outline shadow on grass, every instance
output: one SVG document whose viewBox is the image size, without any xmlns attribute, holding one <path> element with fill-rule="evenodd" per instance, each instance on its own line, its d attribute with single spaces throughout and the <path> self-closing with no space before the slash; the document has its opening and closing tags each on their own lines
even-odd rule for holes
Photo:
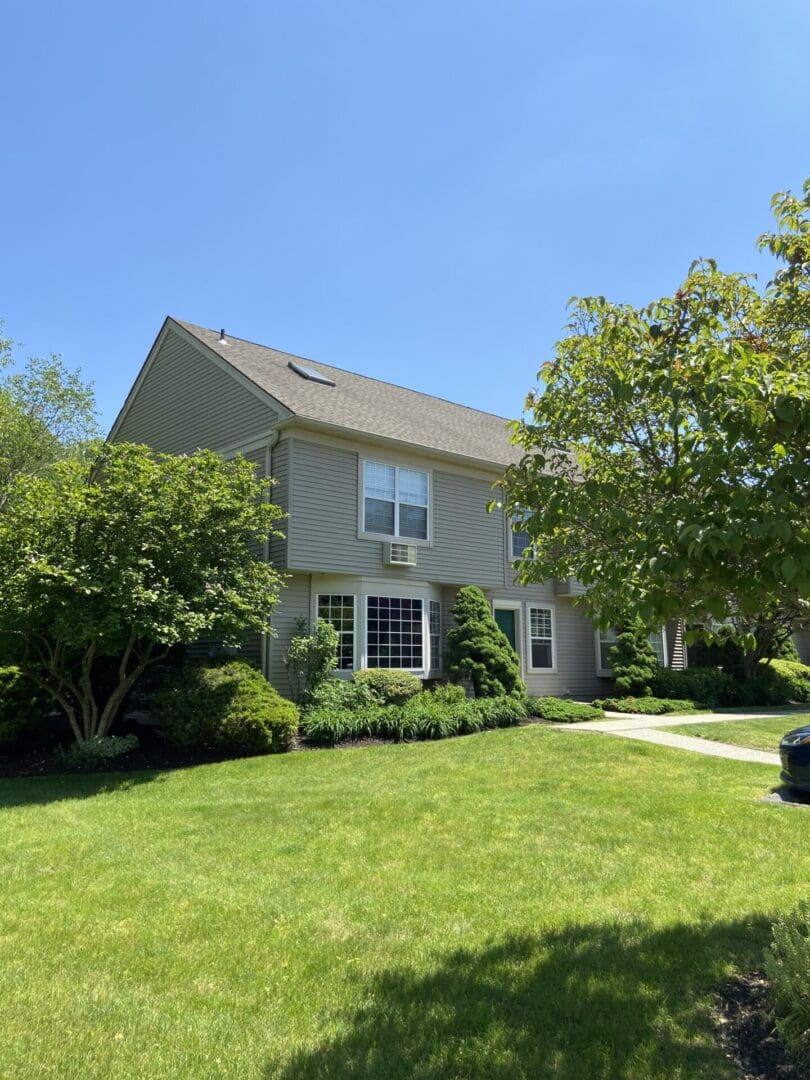
<svg viewBox="0 0 810 1080">
<path fill-rule="evenodd" d="M 439 1080 L 446 1078 L 564 1078 L 570 1080 L 653 1077 L 722 1077 L 726 1074 L 707 1005 L 698 999 L 722 985 L 727 964 L 743 969 L 757 965 L 770 931 L 766 919 L 744 922 L 678 925 L 658 931 L 639 923 L 581 927 L 541 935 L 514 937 L 478 952 L 457 951 L 427 976 L 400 969 L 383 973 L 362 991 L 364 1005 L 347 1018 L 347 1030 L 342 1036 L 284 1062 L 268 1062 L 264 1076 L 288 1080 L 321 1077 Z"/>
<path fill-rule="evenodd" d="M 43 805 L 63 800 L 84 799 L 128 790 L 144 784 L 162 780 L 167 773 L 155 770 L 140 772 L 113 772 L 58 774 L 0 779 L 0 809 L 30 805 Z"/>
</svg>

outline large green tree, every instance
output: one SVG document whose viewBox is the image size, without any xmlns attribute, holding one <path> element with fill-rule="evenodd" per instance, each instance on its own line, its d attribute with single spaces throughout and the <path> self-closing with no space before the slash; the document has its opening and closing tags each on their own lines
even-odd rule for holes
<svg viewBox="0 0 810 1080">
<path fill-rule="evenodd" d="M 39 475 L 56 461 L 77 451 L 100 433 L 96 418 L 92 387 L 83 381 L 80 372 L 69 370 L 58 356 L 29 359 L 22 369 L 14 370 L 12 341 L 0 337 L 0 510 L 4 506 L 15 478 L 22 475 Z"/>
<path fill-rule="evenodd" d="M 587 587 L 582 602 L 590 615 L 604 625 L 619 622 L 629 610 L 650 627 L 682 615 L 709 632 L 714 623 L 730 619 L 745 647 L 750 670 L 767 651 L 765 627 L 778 626 L 777 639 L 807 615 L 810 591 L 809 446 L 810 442 L 810 180 L 800 198 L 787 193 L 774 197 L 777 230 L 759 239 L 783 264 L 764 292 L 746 275 L 721 272 L 711 259 L 695 263 L 675 293 L 639 308 L 596 297 L 573 300 L 569 330 L 540 374 L 545 385 L 527 398 L 527 418 L 514 424 L 516 441 L 527 453 L 504 477 L 506 511 L 525 514 L 533 555 L 519 568 L 524 581 L 573 576 Z"/>
<path fill-rule="evenodd" d="M 78 742 L 106 734 L 129 691 L 149 666 L 162 659 L 173 645 L 208 637 L 232 645 L 240 644 L 246 631 L 267 632 L 281 577 L 268 563 L 254 557 L 255 547 L 270 535 L 281 511 L 268 500 L 270 482 L 256 479 L 252 466 L 241 457 L 227 462 L 208 450 L 181 457 L 153 453 L 144 445 L 104 444 L 92 459 L 76 458 L 56 463 L 46 476 L 17 478 L 12 487 L 0 524 L 0 631 L 19 665 L 63 710 Z"/>
</svg>

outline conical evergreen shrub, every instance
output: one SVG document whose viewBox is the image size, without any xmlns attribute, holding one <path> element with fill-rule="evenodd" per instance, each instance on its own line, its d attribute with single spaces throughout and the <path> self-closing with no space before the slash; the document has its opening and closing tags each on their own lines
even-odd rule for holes
<svg viewBox="0 0 810 1080">
<path fill-rule="evenodd" d="M 506 637 L 496 623 L 485 595 L 477 586 L 467 586 L 459 590 L 452 612 L 456 625 L 447 634 L 446 669 L 451 681 L 456 683 L 466 678 L 471 680 L 476 698 L 501 696 L 505 694 L 520 697 L 526 695 L 525 687 L 521 679 L 519 658 Z"/>
</svg>

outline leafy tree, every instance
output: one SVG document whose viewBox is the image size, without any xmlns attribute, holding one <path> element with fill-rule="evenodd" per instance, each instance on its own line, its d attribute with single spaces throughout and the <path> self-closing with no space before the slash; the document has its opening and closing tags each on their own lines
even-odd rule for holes
<svg viewBox="0 0 810 1080">
<path fill-rule="evenodd" d="M 630 620 L 619 626 L 616 645 L 610 650 L 610 662 L 614 676 L 616 690 L 620 695 L 646 696 L 651 694 L 651 680 L 658 667 L 657 656 L 649 640 L 649 632 L 638 618 Z"/>
<path fill-rule="evenodd" d="M 271 566 L 251 556 L 251 545 L 267 536 L 281 512 L 267 500 L 270 482 L 256 480 L 252 466 L 242 458 L 226 462 L 207 450 L 183 458 L 153 453 L 144 445 L 104 444 L 90 461 L 75 459 L 58 462 L 46 477 L 17 478 L 0 521 L 0 634 L 13 641 L 16 662 L 63 709 L 78 742 L 106 735 L 127 694 L 149 666 L 164 658 L 172 645 L 210 636 L 232 646 L 242 643 L 244 631 L 267 632 L 281 577 Z"/>
<path fill-rule="evenodd" d="M 0 339 L 0 409 L 0 510 L 4 506 L 15 477 L 28 474 L 38 474 L 58 460 L 78 450 L 100 434 L 95 414 L 92 388 L 83 382 L 79 372 L 70 372 L 56 354 L 46 358 L 30 358 L 22 372 L 12 372 L 12 342 L 6 339 Z"/>
<path fill-rule="evenodd" d="M 493 697 L 510 694 L 520 696 L 525 695 L 525 687 L 521 680 L 519 659 L 505 635 L 497 625 L 483 592 L 474 585 L 459 589 L 452 612 L 456 625 L 448 631 L 446 657 L 448 674 L 451 681 L 456 683 L 465 678 L 471 679 L 476 697 Z"/>
<path fill-rule="evenodd" d="M 326 620 L 318 619 L 313 632 L 309 633 L 307 621 L 299 618 L 296 627 L 296 633 L 291 639 L 284 660 L 292 695 L 294 701 L 299 702 L 318 689 L 338 665 L 339 634 L 333 625 Z"/>
<path fill-rule="evenodd" d="M 810 587 L 810 472 L 807 449 L 810 442 L 810 180 L 801 199 L 785 193 L 774 198 L 778 230 L 759 241 L 786 264 L 762 293 L 742 274 L 722 273 L 711 259 L 695 263 L 676 292 L 639 309 L 597 297 L 573 300 L 568 334 L 556 347 L 556 357 L 541 370 L 546 387 L 527 397 L 528 418 L 514 424 L 515 440 L 526 452 L 521 462 L 508 470 L 504 480 L 504 504 L 508 513 L 522 513 L 533 544 L 533 559 L 522 562 L 521 580 L 574 577 L 586 586 L 583 607 L 602 626 L 617 624 L 628 609 L 652 626 L 683 615 L 710 640 L 715 623 L 730 620 L 746 654 L 746 675 L 776 646 L 761 629 L 777 622 L 781 636 L 808 619 Z"/>
</svg>

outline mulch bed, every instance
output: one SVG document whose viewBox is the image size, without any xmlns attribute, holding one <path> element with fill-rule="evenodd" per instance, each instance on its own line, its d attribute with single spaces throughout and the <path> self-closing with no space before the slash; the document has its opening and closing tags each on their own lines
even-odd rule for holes
<svg viewBox="0 0 810 1080">
<path fill-rule="evenodd" d="M 740 1080 L 810 1080 L 810 1075 L 795 1064 L 785 1047 L 768 1012 L 768 981 L 762 972 L 756 971 L 741 975 L 736 975 L 727 982 L 718 995 L 715 1015 L 721 1044 L 726 1056 L 739 1071 Z"/>
</svg>

